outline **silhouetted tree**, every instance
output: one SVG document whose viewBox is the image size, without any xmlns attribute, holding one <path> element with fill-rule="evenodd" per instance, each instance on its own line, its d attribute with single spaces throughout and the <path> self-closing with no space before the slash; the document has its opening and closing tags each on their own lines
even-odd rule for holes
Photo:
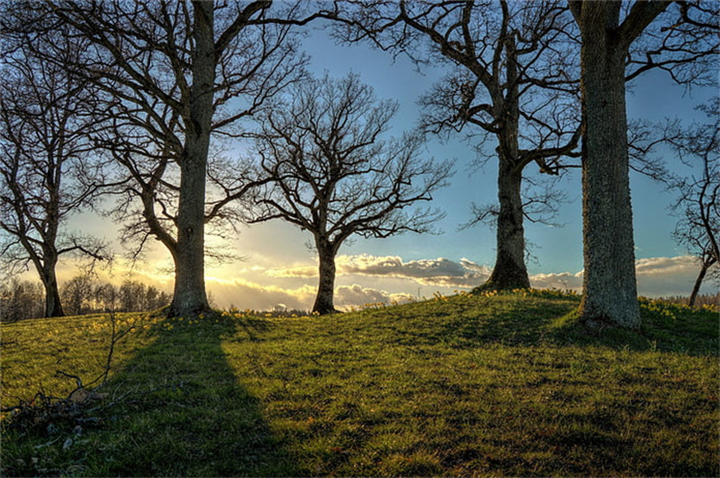
<svg viewBox="0 0 720 478">
<path fill-rule="evenodd" d="M 319 259 L 319 285 L 313 311 L 322 314 L 334 313 L 335 256 L 343 242 L 353 235 L 382 238 L 408 231 L 425 233 L 442 214 L 429 209 L 405 210 L 419 202 L 432 200 L 432 192 L 446 184 L 452 165 L 421 159 L 423 140 L 419 135 L 408 134 L 399 139 L 385 140 L 384 136 L 397 109 L 397 104 L 390 101 L 378 101 L 372 89 L 362 84 L 355 74 L 340 80 L 333 80 L 326 75 L 321 79 L 314 79 L 295 85 L 291 94 L 279 97 L 261 114 L 261 132 L 258 136 L 257 151 L 262 169 L 272 181 L 260 203 L 260 216 L 250 221 L 255 222 L 279 218 L 310 232 L 313 236 Z"/>
<path fill-rule="evenodd" d="M 524 214 L 528 213 L 527 205 L 545 203 L 541 213 L 551 212 L 558 195 L 552 194 L 529 201 L 523 199 L 522 186 L 525 167 L 535 162 L 543 173 L 557 174 L 562 156 L 579 156 L 580 117 L 577 99 L 579 80 L 575 61 L 577 46 L 571 37 L 572 18 L 561 2 L 506 2 L 445 1 L 435 2 L 413 1 L 388 2 L 368 0 L 346 2 L 346 25 L 339 33 L 347 41 L 370 40 L 382 49 L 407 53 L 418 63 L 437 61 L 451 66 L 451 72 L 420 100 L 426 111 L 423 122 L 428 130 L 439 132 L 467 130 L 474 136 L 480 131 L 482 140 L 492 138 L 497 145 L 498 177 L 498 206 L 473 208 L 476 219 L 470 224 L 490 218 L 497 231 L 495 266 L 485 287 L 501 289 L 528 288 L 529 281 L 525 260 Z"/>
<path fill-rule="evenodd" d="M 94 289 L 94 307 L 98 312 L 113 311 L 117 310 L 118 298 L 118 290 L 113 284 L 107 283 L 103 283 L 97 285 Z"/>
<path fill-rule="evenodd" d="M 72 30 L 69 35 L 86 39 L 91 45 L 77 62 L 63 62 L 63 66 L 82 78 L 93 82 L 108 98 L 106 118 L 117 133 L 106 137 L 102 144 L 127 170 L 133 184 L 124 191 L 141 204 L 137 212 L 144 222 L 144 228 L 132 230 L 143 245 L 148 236 L 154 236 L 171 252 L 175 266 L 175 288 L 169 315 L 194 315 L 209 309 L 204 280 L 205 223 L 221 215 L 223 206 L 240 198 L 248 188 L 245 184 L 230 184 L 219 188 L 226 195 L 210 205 L 206 204 L 206 188 L 211 136 L 236 134 L 237 121 L 253 114 L 259 105 L 301 74 L 302 59 L 294 59 L 295 44 L 290 39 L 290 25 L 307 23 L 319 14 L 311 14 L 299 19 L 301 9 L 298 4 L 282 4 L 274 9 L 271 1 L 234 2 L 208 1 L 178 2 L 163 0 L 150 2 L 45 0 L 20 11 L 26 21 L 16 21 L 13 25 L 27 26 L 27 46 L 44 55 L 46 61 L 59 62 L 58 46 L 43 41 L 43 29 L 53 29 L 59 24 Z"/>
<path fill-rule="evenodd" d="M 93 292 L 96 286 L 96 282 L 90 274 L 84 273 L 75 276 L 63 284 L 61 291 L 61 295 L 65 304 L 66 312 L 70 315 L 79 315 L 88 313 L 93 310 Z"/>
<path fill-rule="evenodd" d="M 26 49 L 11 50 L 12 43 L 7 41 L 3 64 L 3 79 L 0 83 L 0 231 L 0 259 L 10 274 L 24 270 L 32 264 L 45 288 L 45 316 L 52 317 L 64 315 L 60 299 L 55 268 L 63 256 L 88 257 L 94 261 L 109 258 L 104 244 L 89 236 L 67 230 L 67 218 L 91 206 L 105 181 L 103 170 L 104 163 L 89 138 L 97 126 L 97 103 L 93 89 L 54 64 L 42 61 Z M 57 60 L 64 62 L 74 62 L 86 44 L 66 36 L 52 35 L 53 40 L 63 44 L 63 56 Z"/>
<path fill-rule="evenodd" d="M 679 130 L 670 135 L 669 141 L 684 162 L 689 165 L 697 167 L 697 162 L 701 168 L 701 175 L 675 180 L 671 187 L 680 192 L 680 197 L 674 205 L 674 210 L 681 216 L 675 228 L 674 235 L 678 242 L 686 247 L 699 261 L 700 269 L 688 302 L 690 306 L 694 306 L 702 284 L 708 272 L 714 269 L 715 280 L 720 279 L 720 249 L 718 243 L 720 236 L 720 106 L 718 97 L 714 97 L 708 104 L 700 107 L 709 117 L 710 123 L 695 124 L 688 128 Z"/>
<path fill-rule="evenodd" d="M 4 281 L 0 285 L 0 322 L 12 322 L 20 320 L 38 318 L 43 317 L 45 309 L 44 304 L 44 288 L 42 284 L 37 282 L 21 281 L 16 278 Z"/>
</svg>

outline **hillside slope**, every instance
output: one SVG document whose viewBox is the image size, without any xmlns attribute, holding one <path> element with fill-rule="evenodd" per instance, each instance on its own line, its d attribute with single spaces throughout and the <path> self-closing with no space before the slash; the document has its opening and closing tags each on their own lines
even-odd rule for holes
<svg viewBox="0 0 720 478">
<path fill-rule="evenodd" d="M 644 326 L 641 334 L 612 329 L 590 334 L 572 319 L 578 297 L 535 291 L 501 295 L 437 297 L 433 300 L 391 307 L 372 306 L 361 311 L 325 317 L 280 318 L 253 316 L 235 311 L 194 321 L 127 314 L 118 318 L 119 330 L 136 327 L 115 349 L 111 379 L 100 391 L 109 394 L 81 418 L 28 424 L 7 415 L 3 421 L 2 474 L 6 475 L 175 476 L 282 475 L 578 475 L 628 475 L 720 476 L 718 439 L 720 370 L 718 362 L 718 313 L 643 301 Z M 2 325 L 2 407 L 33 398 L 41 388 L 45 395 L 66 396 L 76 385 L 55 370 L 79 375 L 87 382 L 103 370 L 111 328 L 105 316 L 45 319 Z"/>
</svg>

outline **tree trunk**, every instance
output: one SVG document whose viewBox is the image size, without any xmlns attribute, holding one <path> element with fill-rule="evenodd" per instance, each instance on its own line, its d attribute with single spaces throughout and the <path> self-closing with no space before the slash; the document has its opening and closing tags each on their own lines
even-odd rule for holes
<svg viewBox="0 0 720 478">
<path fill-rule="evenodd" d="M 43 278 L 43 285 L 45 288 L 45 317 L 65 317 L 65 312 L 63 311 L 62 304 L 60 300 L 60 294 L 58 287 L 57 278 L 55 274 L 55 269 L 52 269 L 48 275 Z"/>
<path fill-rule="evenodd" d="M 523 165 L 519 158 L 519 125 L 520 111 L 518 85 L 517 56 L 513 35 L 508 35 L 505 40 L 507 84 L 508 92 L 503 101 L 496 100 L 496 102 L 504 105 L 506 111 L 503 117 L 503 126 L 498 138 L 499 163 L 498 168 L 498 197 L 500 209 L 497 221 L 497 253 L 496 262 L 490 277 L 482 289 L 508 290 L 530 288 L 529 279 L 525 263 L 524 216 L 521 190 Z"/>
<path fill-rule="evenodd" d="M 700 271 L 696 280 L 688 302 L 689 307 L 694 307 L 698 295 L 702 284 L 706 275 L 708 269 L 715 261 L 709 263 L 704 261 L 703 260 Z"/>
<path fill-rule="evenodd" d="M 56 268 L 58 260 L 58 254 L 54 247 L 44 244 L 41 257 L 34 252 L 30 252 L 34 266 L 41 280 L 45 294 L 45 304 L 44 317 L 64 317 L 65 315 L 61 302 L 56 273 Z M 26 248 L 30 251 L 33 249 Z"/>
<path fill-rule="evenodd" d="M 191 317 L 210 310 L 205 289 L 204 272 L 204 216 L 205 182 L 205 164 L 198 161 L 190 161 L 191 155 L 190 154 L 181 162 L 180 196 L 178 214 L 178 233 L 177 248 L 174 256 L 175 260 L 175 281 L 173 298 L 169 312 L 169 316 L 180 316 Z"/>
<path fill-rule="evenodd" d="M 507 161 L 501 160 L 499 165 L 498 180 L 498 197 L 500 205 L 500 209 L 497 221 L 497 252 L 496 261 L 491 275 L 488 281 L 482 288 L 503 290 L 525 288 L 530 287 L 528 274 L 525 263 L 525 247 L 521 190 L 522 180 L 522 170 L 515 167 Z"/>
<path fill-rule="evenodd" d="M 322 315 L 334 313 L 338 311 L 334 308 L 334 287 L 336 271 L 335 258 L 336 248 L 323 239 L 316 239 L 316 245 L 319 257 L 319 277 L 318 290 L 312 312 Z"/>
<path fill-rule="evenodd" d="M 204 217 L 206 172 L 213 112 L 213 91 L 215 80 L 215 52 L 213 19 L 214 9 L 213 2 L 199 2 L 193 3 L 194 13 L 194 28 L 193 33 L 195 40 L 192 69 L 193 81 L 190 93 L 189 118 L 185 121 L 186 129 L 185 148 L 180 163 L 180 192 L 177 223 L 178 233 L 175 260 L 176 269 L 174 295 L 169 312 L 170 316 L 192 316 L 210 310 L 205 289 L 204 274 Z"/>
<path fill-rule="evenodd" d="M 584 9 L 593 8 L 593 15 L 587 15 L 582 26 L 582 49 L 581 53 L 583 104 L 586 126 L 583 144 L 583 214 L 584 266 L 583 297 L 579 311 L 582 320 L 589 325 L 608 324 L 636 329 L 641 325 L 637 296 L 632 215 L 629 181 L 629 163 L 627 145 L 627 126 L 625 96 L 625 63 L 627 48 L 620 45 L 615 32 L 619 7 L 615 2 L 584 2 Z"/>
</svg>

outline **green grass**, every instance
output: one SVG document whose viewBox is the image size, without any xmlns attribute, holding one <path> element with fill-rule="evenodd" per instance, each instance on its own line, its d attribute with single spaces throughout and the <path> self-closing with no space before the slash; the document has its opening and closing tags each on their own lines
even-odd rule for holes
<svg viewBox="0 0 720 478">
<path fill-rule="evenodd" d="M 644 325 L 640 334 L 619 329 L 590 333 L 574 320 L 579 298 L 548 292 L 519 292 L 511 294 L 462 295 L 391 307 L 378 307 L 326 317 L 275 318 L 233 313 L 195 321 L 148 318 L 118 346 L 105 407 L 98 410 L 99 426 L 86 426 L 78 437 L 69 426 L 18 431 L 3 421 L 2 475 L 281 476 L 396 476 L 405 475 L 720 476 L 718 432 L 720 375 L 717 312 L 642 301 Z M 74 388 L 68 379 L 54 376 L 57 369 L 91 378 L 101 373 L 108 339 L 107 319 L 99 316 L 62 319 L 43 319 L 2 326 L 2 406 L 30 399 L 42 387 L 47 394 L 62 396 Z"/>
</svg>

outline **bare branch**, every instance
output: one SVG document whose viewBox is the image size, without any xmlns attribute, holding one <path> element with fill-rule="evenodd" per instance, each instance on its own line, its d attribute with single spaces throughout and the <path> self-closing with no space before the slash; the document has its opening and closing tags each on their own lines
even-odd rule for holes
<svg viewBox="0 0 720 478">
<path fill-rule="evenodd" d="M 257 138 L 257 154 L 262 160 L 261 167 L 270 179 L 258 201 L 259 208 L 251 222 L 280 218 L 312 233 L 320 257 L 321 283 L 315 308 L 320 313 L 332 312 L 332 289 L 329 285 L 334 279 L 334 257 L 341 244 L 353 235 L 381 238 L 404 232 L 427 232 L 442 215 L 438 211 L 417 209 L 409 213 L 404 211 L 419 201 L 430 201 L 434 191 L 445 185 L 451 173 L 451 164 L 420 160 L 424 139 L 418 134 L 409 134 L 400 139 L 388 140 L 382 139 L 396 110 L 395 103 L 377 100 L 371 88 L 360 83 L 356 74 L 336 81 L 327 76 L 293 86 L 292 94 L 271 104 L 263 113 Z"/>
</svg>

